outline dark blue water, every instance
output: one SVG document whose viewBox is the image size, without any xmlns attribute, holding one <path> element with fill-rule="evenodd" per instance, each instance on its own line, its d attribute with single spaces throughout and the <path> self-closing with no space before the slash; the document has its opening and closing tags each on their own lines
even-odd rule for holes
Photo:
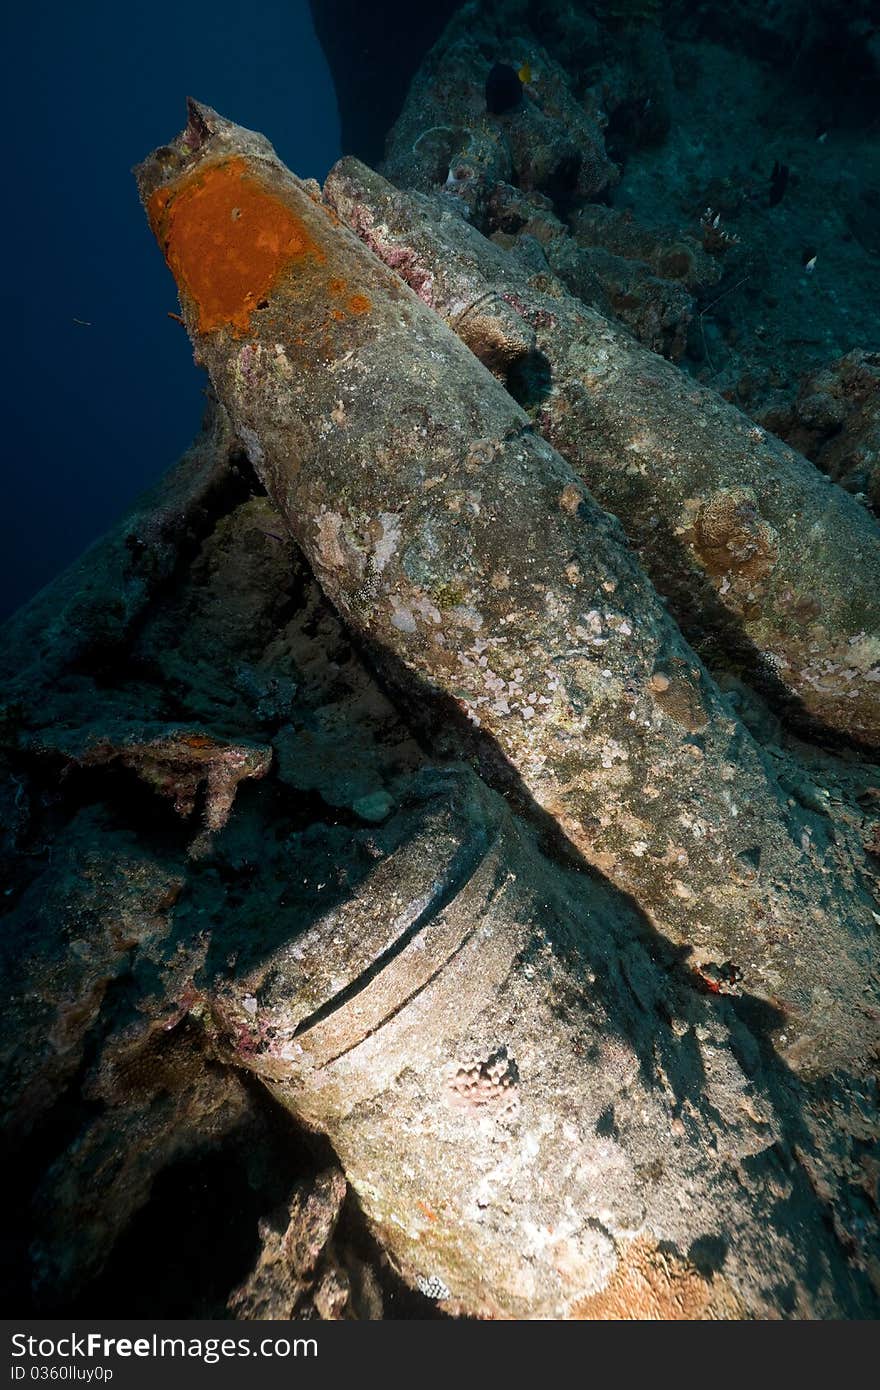
<svg viewBox="0 0 880 1390">
<path fill-rule="evenodd" d="M 0 518 L 0 618 L 65 566 L 183 451 L 199 427 L 204 379 L 194 368 L 186 333 L 166 313 L 177 308 L 177 294 L 140 208 L 130 168 L 154 147 L 172 137 L 185 122 L 184 97 L 190 93 L 243 125 L 263 130 L 296 173 L 322 178 L 339 153 L 337 110 L 329 73 L 313 32 L 306 0 L 270 0 L 120 4 L 111 0 L 87 0 L 80 4 L 35 2 L 11 9 L 3 102 L 6 218 L 2 308 L 5 410 Z"/>
</svg>

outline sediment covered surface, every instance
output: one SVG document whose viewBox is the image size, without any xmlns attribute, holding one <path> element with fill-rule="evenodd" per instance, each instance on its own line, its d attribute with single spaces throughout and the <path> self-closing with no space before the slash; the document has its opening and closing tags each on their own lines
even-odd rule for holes
<svg viewBox="0 0 880 1390">
<path fill-rule="evenodd" d="M 186 130 L 139 167 L 139 187 L 214 395 L 202 434 L 185 458 L 110 534 L 5 627 L 2 659 L 4 1140 L 20 1196 L 10 1230 L 7 1303 L 24 1311 L 269 1317 L 876 1317 L 880 1284 L 877 1087 L 880 771 L 874 759 L 877 528 L 870 511 L 871 344 L 846 341 L 802 381 L 731 390 L 740 342 L 721 345 L 703 308 L 732 285 L 754 207 L 673 231 L 647 216 L 659 171 L 683 159 L 682 104 L 699 109 L 701 75 L 683 86 L 683 54 L 718 72 L 739 39 L 656 24 L 655 9 L 540 19 L 535 6 L 487 2 L 454 19 L 414 77 L 380 175 L 344 160 L 321 190 L 285 170 L 266 140 L 191 102 Z M 505 112 L 487 111 L 485 79 L 495 61 L 522 68 L 520 102 Z M 171 1240 L 180 1278 L 163 1278 Z"/>
</svg>

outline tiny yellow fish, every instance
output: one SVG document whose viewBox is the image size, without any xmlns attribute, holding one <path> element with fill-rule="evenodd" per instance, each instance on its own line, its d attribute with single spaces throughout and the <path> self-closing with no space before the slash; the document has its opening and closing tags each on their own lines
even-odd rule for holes
<svg viewBox="0 0 880 1390">
<path fill-rule="evenodd" d="M 518 76 L 523 85 L 528 85 L 531 81 L 532 76 L 531 67 L 529 62 L 525 62 L 518 70 Z"/>
</svg>

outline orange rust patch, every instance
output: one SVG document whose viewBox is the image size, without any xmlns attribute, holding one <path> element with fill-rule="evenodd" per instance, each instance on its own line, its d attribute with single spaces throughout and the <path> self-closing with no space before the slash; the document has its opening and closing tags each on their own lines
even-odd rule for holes
<svg viewBox="0 0 880 1390">
<path fill-rule="evenodd" d="M 333 277 L 328 282 L 328 292 L 334 296 L 339 296 L 344 292 L 347 286 L 347 282 L 344 278 L 338 277 Z"/>
<path fill-rule="evenodd" d="M 618 1268 L 605 1289 L 580 1301 L 572 1310 L 572 1316 L 579 1320 L 733 1320 L 745 1316 L 733 1293 L 719 1276 L 704 1277 L 684 1258 L 662 1250 L 647 1238 L 641 1237 L 624 1250 Z"/>
<path fill-rule="evenodd" d="M 351 313 L 355 315 L 360 315 L 368 312 L 372 307 L 370 299 L 366 295 L 360 294 L 355 294 L 348 299 L 348 308 Z"/>
<path fill-rule="evenodd" d="M 149 218 L 177 282 L 197 307 L 199 332 L 209 332 L 228 325 L 237 336 L 247 331 L 255 305 L 269 294 L 282 272 L 294 262 L 308 256 L 322 262 L 325 257 L 302 221 L 284 201 L 266 188 L 239 156 L 201 166 L 197 171 L 151 195 L 148 207 Z"/>
</svg>

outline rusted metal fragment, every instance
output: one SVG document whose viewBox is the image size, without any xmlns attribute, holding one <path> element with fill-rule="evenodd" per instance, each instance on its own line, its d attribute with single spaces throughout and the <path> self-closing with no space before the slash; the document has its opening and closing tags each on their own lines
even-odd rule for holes
<svg viewBox="0 0 880 1390">
<path fill-rule="evenodd" d="M 106 721 L 96 727 L 84 727 L 75 731 L 51 729 L 24 736 L 19 743 L 19 752 L 62 759 L 68 768 L 104 768 L 120 767 L 132 772 L 160 797 L 170 800 L 177 815 L 186 821 L 200 806 L 202 830 L 193 843 L 193 853 L 204 852 L 211 835 L 226 825 L 240 782 L 265 776 L 274 755 L 270 747 L 224 739 L 195 726 L 157 726 L 144 722 L 109 725 Z"/>
</svg>

